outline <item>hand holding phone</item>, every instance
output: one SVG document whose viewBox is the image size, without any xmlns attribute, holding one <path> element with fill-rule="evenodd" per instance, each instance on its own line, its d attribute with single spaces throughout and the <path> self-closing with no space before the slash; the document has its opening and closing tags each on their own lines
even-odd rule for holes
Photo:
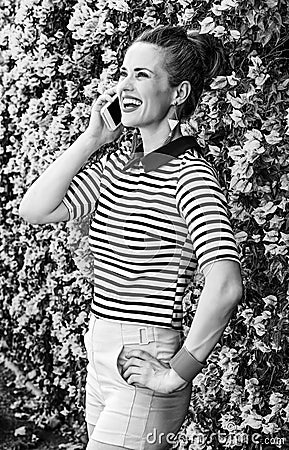
<svg viewBox="0 0 289 450">
<path fill-rule="evenodd" d="M 106 125 L 109 130 L 114 131 L 121 125 L 121 111 L 119 103 L 118 95 L 114 95 L 111 102 L 109 102 L 105 105 L 102 108 L 100 112 L 104 121 Z"/>
<path fill-rule="evenodd" d="M 92 105 L 89 124 L 85 132 L 88 138 L 96 140 L 96 145 L 103 145 L 114 141 L 119 138 L 122 132 L 123 128 L 121 125 L 121 112 L 115 87 L 107 90 L 94 101 Z"/>
</svg>

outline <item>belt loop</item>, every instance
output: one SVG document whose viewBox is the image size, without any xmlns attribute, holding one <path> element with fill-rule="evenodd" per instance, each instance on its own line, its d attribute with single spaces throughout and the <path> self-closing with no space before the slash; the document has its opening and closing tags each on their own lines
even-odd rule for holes
<svg viewBox="0 0 289 450">
<path fill-rule="evenodd" d="M 155 341 L 155 335 L 154 331 L 155 331 L 153 327 L 147 326 L 149 327 L 140 327 L 138 328 L 139 334 L 139 343 L 140 345 L 149 343 Z"/>
<path fill-rule="evenodd" d="M 150 342 L 148 338 L 148 331 L 146 327 L 141 327 L 143 328 L 139 328 L 139 343 L 140 345 L 144 344 L 148 344 Z"/>
</svg>

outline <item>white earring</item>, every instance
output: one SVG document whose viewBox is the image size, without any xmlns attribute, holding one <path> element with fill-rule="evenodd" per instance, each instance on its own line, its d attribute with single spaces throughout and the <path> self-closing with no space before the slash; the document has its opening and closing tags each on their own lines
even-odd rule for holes
<svg viewBox="0 0 289 450">
<path fill-rule="evenodd" d="M 169 118 L 168 121 L 169 127 L 171 131 L 170 133 L 171 135 L 179 123 L 179 120 L 177 114 L 176 108 L 176 104 L 174 102 L 172 105 L 174 108 L 174 116 L 173 118 Z"/>
<path fill-rule="evenodd" d="M 165 145 L 172 141 L 173 137 L 175 133 L 176 128 L 179 123 L 179 120 L 177 114 L 176 105 L 174 102 L 172 105 L 174 108 L 174 117 L 168 119 L 168 123 L 170 130 L 170 132 L 168 136 L 163 145 Z"/>
<path fill-rule="evenodd" d="M 132 150 L 132 154 L 134 154 L 138 144 L 138 131 L 136 127 L 133 132 L 132 141 L 132 146 L 131 144 Z"/>
</svg>

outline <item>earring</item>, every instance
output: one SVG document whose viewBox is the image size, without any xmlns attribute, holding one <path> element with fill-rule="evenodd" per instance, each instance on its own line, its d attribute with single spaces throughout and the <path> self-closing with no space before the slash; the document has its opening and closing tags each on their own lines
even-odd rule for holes
<svg viewBox="0 0 289 450">
<path fill-rule="evenodd" d="M 138 144 L 138 131 L 136 127 L 133 132 L 132 141 L 132 154 L 134 154 Z"/>
<path fill-rule="evenodd" d="M 173 103 L 172 105 L 174 108 L 174 115 L 173 117 L 168 119 L 168 123 L 171 131 L 170 130 L 170 134 L 174 134 L 173 133 L 175 129 L 179 123 L 179 119 L 177 114 L 176 103 Z"/>
<path fill-rule="evenodd" d="M 163 145 L 169 144 L 168 143 L 172 140 L 175 133 L 177 127 L 179 123 L 179 119 L 177 114 L 176 103 L 172 103 L 174 104 L 170 105 L 174 107 L 174 116 L 168 119 L 168 123 L 170 130 L 170 132 L 168 136 Z"/>
</svg>

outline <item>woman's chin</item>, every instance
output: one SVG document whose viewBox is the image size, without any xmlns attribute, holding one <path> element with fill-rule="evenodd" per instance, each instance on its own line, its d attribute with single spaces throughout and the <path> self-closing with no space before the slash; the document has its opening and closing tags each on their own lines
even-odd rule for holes
<svg viewBox="0 0 289 450">
<path fill-rule="evenodd" d="M 140 123 L 135 120 L 131 120 L 124 118 L 122 118 L 121 122 L 124 127 L 129 127 L 127 128 L 131 127 L 135 128 L 139 127 Z"/>
<path fill-rule="evenodd" d="M 141 122 L 142 122 L 140 118 L 137 114 L 131 113 L 124 113 L 123 111 L 121 119 L 122 124 L 126 127 L 132 127 L 136 128 L 140 126 L 141 126 Z"/>
</svg>

